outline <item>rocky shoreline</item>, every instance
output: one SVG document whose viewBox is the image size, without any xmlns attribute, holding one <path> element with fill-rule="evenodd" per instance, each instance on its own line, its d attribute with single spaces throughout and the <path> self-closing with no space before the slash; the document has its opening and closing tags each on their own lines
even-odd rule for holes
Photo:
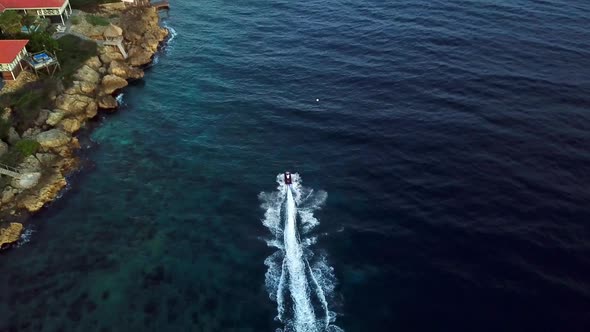
<svg viewBox="0 0 590 332">
<path fill-rule="evenodd" d="M 123 38 L 123 44 L 128 53 L 128 58 L 124 58 L 117 48 L 112 46 L 99 46 L 99 54 L 86 61 L 73 75 L 73 84 L 66 88 L 59 85 L 55 94 L 51 96 L 53 109 L 42 109 L 33 127 L 19 135 L 14 128 L 10 128 L 8 142 L 12 144 L 21 139 L 36 140 L 39 144 L 39 151 L 19 164 L 18 168 L 28 174 L 24 179 L 13 179 L 0 190 L 0 213 L 3 221 L 0 225 L 0 249 L 8 248 L 18 240 L 23 229 L 22 223 L 8 221 L 17 221 L 25 215 L 39 211 L 43 206 L 57 198 L 59 194 L 67 185 L 66 176 L 79 168 L 80 161 L 78 155 L 80 146 L 76 133 L 86 125 L 87 121 L 96 117 L 100 111 L 114 111 L 118 106 L 114 95 L 130 82 L 144 77 L 143 67 L 151 62 L 160 45 L 168 37 L 168 30 L 160 26 L 159 17 L 156 9 L 147 7 L 125 9 L 121 8 L 107 8 L 111 13 L 116 12 L 121 15 L 116 18 L 120 28 L 112 24 L 103 31 L 104 35 L 120 33 Z M 3 117 L 10 117 L 13 110 L 7 109 L 4 113 Z M 0 151 L 8 145 L 0 141 Z"/>
</svg>

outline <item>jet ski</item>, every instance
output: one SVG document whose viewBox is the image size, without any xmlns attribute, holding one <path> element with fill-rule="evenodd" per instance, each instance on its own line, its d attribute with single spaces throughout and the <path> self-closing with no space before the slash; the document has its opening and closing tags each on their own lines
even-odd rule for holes
<svg viewBox="0 0 590 332">
<path fill-rule="evenodd" d="M 286 185 L 288 185 L 292 184 L 292 178 L 290 172 L 285 172 L 284 175 L 284 181 Z"/>
</svg>

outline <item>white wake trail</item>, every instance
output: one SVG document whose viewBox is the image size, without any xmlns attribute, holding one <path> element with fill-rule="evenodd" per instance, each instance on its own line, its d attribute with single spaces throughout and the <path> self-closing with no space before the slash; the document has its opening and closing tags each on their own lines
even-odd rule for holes
<svg viewBox="0 0 590 332">
<path fill-rule="evenodd" d="M 314 254 L 311 247 L 316 244 L 317 238 L 310 233 L 319 223 L 312 213 L 325 203 L 327 195 L 324 191 L 315 192 L 302 187 L 299 174 L 292 174 L 294 184 L 286 185 L 283 180 L 283 175 L 279 174 L 276 179 L 279 184 L 276 192 L 259 194 L 265 213 L 263 223 L 271 232 L 273 237 L 267 240 L 268 245 L 279 250 L 264 260 L 269 269 L 266 273 L 266 285 L 271 299 L 277 302 L 277 320 L 284 324 L 284 328 L 276 331 L 283 332 L 326 332 L 343 331 L 338 327 L 332 324 L 336 317 L 335 313 L 329 310 L 329 299 L 333 294 L 335 280 L 332 269 L 327 263 L 325 254 Z"/>
<path fill-rule="evenodd" d="M 305 264 L 302 249 L 297 237 L 296 220 L 297 210 L 291 189 L 287 188 L 287 204 L 286 211 L 287 217 L 284 232 L 285 259 L 290 278 L 290 282 L 289 287 L 291 291 L 291 296 L 294 302 L 295 320 L 295 328 L 297 332 L 312 331 L 316 331 L 315 324 L 315 315 L 310 300 L 309 292 L 305 270 Z"/>
</svg>

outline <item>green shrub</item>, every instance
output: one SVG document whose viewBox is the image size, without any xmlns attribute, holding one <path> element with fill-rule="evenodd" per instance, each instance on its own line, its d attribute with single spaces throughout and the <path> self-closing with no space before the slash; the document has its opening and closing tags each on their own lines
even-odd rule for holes
<svg viewBox="0 0 590 332">
<path fill-rule="evenodd" d="M 64 85 L 67 87 L 71 85 L 72 81 L 72 77 L 76 70 L 81 67 L 82 64 L 90 58 L 98 54 L 97 46 L 95 42 L 84 40 L 72 35 L 66 35 L 59 39 L 58 38 L 59 49 L 57 53 L 58 60 L 60 61 L 61 67 L 60 77 L 64 79 Z"/>
<path fill-rule="evenodd" d="M 110 22 L 105 18 L 100 16 L 92 15 L 86 15 L 85 18 L 88 23 L 94 26 L 106 26 L 110 24 Z"/>
<path fill-rule="evenodd" d="M 12 124 L 9 120 L 7 120 L 0 118 L 0 139 L 4 140 L 8 137 L 8 133 L 10 128 Z"/>
<path fill-rule="evenodd" d="M 22 16 L 15 11 L 11 10 L 7 10 L 0 14 L 0 30 L 4 36 L 14 36 L 20 33 L 22 24 L 21 26 Z"/>
<path fill-rule="evenodd" d="M 15 144 L 15 149 L 20 153 L 23 158 L 28 156 L 33 155 L 39 150 L 40 146 L 39 142 L 29 139 L 24 139 L 17 141 Z"/>
<path fill-rule="evenodd" d="M 50 52 L 54 52 L 58 49 L 59 45 L 57 40 L 53 39 L 51 35 L 47 32 L 35 32 L 31 34 L 30 33 L 29 42 L 27 45 L 27 50 L 32 53 L 40 52 L 46 50 Z"/>
<path fill-rule="evenodd" d="M 87 11 L 91 10 L 96 9 L 99 4 L 118 2 L 121 0 L 71 0 L 70 2 L 72 7 L 76 9 L 83 9 Z"/>
<path fill-rule="evenodd" d="M 80 22 L 80 18 L 78 17 L 72 17 L 71 19 L 71 23 L 74 25 L 78 25 Z"/>
<path fill-rule="evenodd" d="M 13 109 L 11 119 L 12 123 L 10 125 L 0 123 L 0 127 L 7 126 L 14 126 L 18 132 L 22 132 L 34 126 L 39 114 L 41 108 L 49 108 L 53 105 L 50 96 L 54 94 L 57 88 L 57 83 L 56 79 L 46 78 L 44 80 L 28 83 L 19 90 L 5 96 L 3 103 L 4 107 L 10 107 Z M 0 134 L 2 133 L 1 127 Z"/>
</svg>

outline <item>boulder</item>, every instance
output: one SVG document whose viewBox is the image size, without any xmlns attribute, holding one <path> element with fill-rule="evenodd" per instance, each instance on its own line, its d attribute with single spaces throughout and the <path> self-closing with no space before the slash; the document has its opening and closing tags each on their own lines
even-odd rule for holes
<svg viewBox="0 0 590 332">
<path fill-rule="evenodd" d="M 100 76 L 98 72 L 94 69 L 87 65 L 84 65 L 79 69 L 73 77 L 74 77 L 74 79 L 78 81 L 82 81 L 97 85 L 98 84 L 100 80 Z"/>
<path fill-rule="evenodd" d="M 48 119 L 50 112 L 50 111 L 46 109 L 42 109 L 41 111 L 40 109 L 39 115 L 37 118 L 34 125 L 41 126 L 46 123 L 46 122 Z"/>
<path fill-rule="evenodd" d="M 48 119 L 46 120 L 46 124 L 53 126 L 57 125 L 63 118 L 65 115 L 66 114 L 62 111 L 58 109 L 56 109 L 49 113 Z"/>
<path fill-rule="evenodd" d="M 97 71 L 102 67 L 102 63 L 98 56 L 95 56 L 86 61 L 85 65 L 89 67 L 95 71 Z"/>
<path fill-rule="evenodd" d="M 42 165 L 47 166 L 51 165 L 57 158 L 58 157 L 54 154 L 50 153 L 37 153 L 35 156 L 39 161 Z"/>
<path fill-rule="evenodd" d="M 71 137 L 61 130 L 59 129 L 52 129 L 47 131 L 39 133 L 36 138 L 37 140 L 43 148 L 53 148 L 60 147 L 70 142 Z"/>
<path fill-rule="evenodd" d="M 9 107 L 5 107 L 3 110 L 1 117 L 1 119 L 7 121 L 11 118 L 12 114 L 12 109 Z"/>
<path fill-rule="evenodd" d="M 85 113 L 90 118 L 96 116 L 97 105 L 94 99 L 84 95 L 76 94 L 63 94 L 58 97 L 56 101 L 56 107 L 62 111 L 67 114 L 78 114 Z"/>
<path fill-rule="evenodd" d="M 4 249 L 8 247 L 19 240 L 24 226 L 20 223 L 11 223 L 6 227 L 0 228 L 0 248 Z"/>
<path fill-rule="evenodd" d="M 113 75 L 107 75 L 103 78 L 102 85 L 102 90 L 105 94 L 109 95 L 111 94 L 115 91 L 128 85 L 128 82 L 124 79 L 120 77 Z"/>
<path fill-rule="evenodd" d="M 21 139 L 20 135 L 19 135 L 14 127 L 10 127 L 8 133 L 8 141 L 11 145 L 14 144 Z"/>
<path fill-rule="evenodd" d="M 84 95 L 91 96 L 96 93 L 97 84 L 92 82 L 86 81 L 74 81 L 71 87 L 66 90 L 65 92 L 66 94 L 75 95 Z"/>
<path fill-rule="evenodd" d="M 144 72 L 140 69 L 131 67 L 125 63 L 121 61 L 111 61 L 108 72 L 110 74 L 118 76 L 125 79 L 138 79 L 144 77 Z"/>
<path fill-rule="evenodd" d="M 131 66 L 142 66 L 148 64 L 152 61 L 152 57 L 154 53 L 139 46 L 134 46 L 130 48 L 129 53 L 129 57 L 127 60 Z"/>
<path fill-rule="evenodd" d="M 22 134 L 22 138 L 26 138 L 31 139 L 41 132 L 41 129 L 36 127 L 33 127 L 28 129 Z"/>
<path fill-rule="evenodd" d="M 108 39 L 109 38 L 117 38 L 121 36 L 122 36 L 123 32 L 121 28 L 111 23 L 105 30 L 103 33 L 103 36 Z"/>
<path fill-rule="evenodd" d="M 121 61 L 125 59 L 124 58 L 122 54 L 116 49 L 112 47 L 106 47 L 103 49 L 103 53 L 100 54 L 100 58 L 101 60 L 104 64 L 108 64 L 112 62 L 113 61 L 117 61 L 117 60 Z"/>
<path fill-rule="evenodd" d="M 62 120 L 59 124 L 59 128 L 60 128 L 66 132 L 71 133 L 73 133 L 79 130 L 81 126 L 81 122 L 78 119 L 74 118 L 67 118 Z"/>
<path fill-rule="evenodd" d="M 103 109 L 113 109 L 117 108 L 118 104 L 116 100 L 113 96 L 109 95 L 107 95 L 99 97 L 98 102 L 98 106 Z"/>
<path fill-rule="evenodd" d="M 1 203 L 4 204 L 9 203 L 19 191 L 16 189 L 10 186 L 6 186 L 3 192 L 2 193 Z"/>
<path fill-rule="evenodd" d="M 0 157 L 4 155 L 8 150 L 8 144 L 1 140 L 0 141 Z"/>
<path fill-rule="evenodd" d="M 27 157 L 18 165 L 18 169 L 24 172 L 36 172 L 41 170 L 41 165 L 40 161 L 34 156 L 32 155 Z"/>
</svg>

